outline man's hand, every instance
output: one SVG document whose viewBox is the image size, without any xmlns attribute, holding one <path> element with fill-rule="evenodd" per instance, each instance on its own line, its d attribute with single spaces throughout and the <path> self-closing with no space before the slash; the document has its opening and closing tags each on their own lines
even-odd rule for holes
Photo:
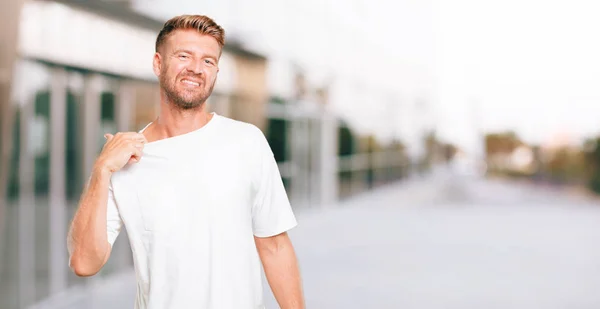
<svg viewBox="0 0 600 309">
<path fill-rule="evenodd" d="M 117 133 L 116 135 L 108 134 L 104 134 L 107 141 L 103 147 L 102 151 L 96 161 L 97 167 L 110 173 L 113 173 L 123 168 L 126 164 L 130 164 L 139 162 L 141 158 L 144 145 L 147 141 L 143 134 L 134 132 L 127 132 L 125 133 Z"/>
</svg>

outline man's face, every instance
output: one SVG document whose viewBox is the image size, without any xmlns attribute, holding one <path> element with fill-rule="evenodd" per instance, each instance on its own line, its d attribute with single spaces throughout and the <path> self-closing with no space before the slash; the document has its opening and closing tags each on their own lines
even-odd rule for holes
<svg viewBox="0 0 600 309">
<path fill-rule="evenodd" d="M 216 40 L 210 36 L 201 34 L 194 30 L 175 30 L 160 48 L 154 59 L 154 70 L 159 78 L 161 88 L 164 90 L 170 103 L 181 109 L 191 109 L 199 106 L 206 101 L 211 94 L 215 84 L 218 71 L 218 64 L 221 48 Z"/>
</svg>

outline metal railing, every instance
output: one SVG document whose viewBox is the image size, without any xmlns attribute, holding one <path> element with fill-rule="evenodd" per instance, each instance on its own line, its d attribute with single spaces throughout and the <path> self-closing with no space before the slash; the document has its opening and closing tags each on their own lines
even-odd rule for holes
<svg viewBox="0 0 600 309">
<path fill-rule="evenodd" d="M 343 199 L 379 186 L 403 179 L 409 175 L 412 167 L 408 158 L 401 151 L 379 151 L 381 152 L 361 153 L 339 157 L 338 162 L 338 198 Z"/>
</svg>

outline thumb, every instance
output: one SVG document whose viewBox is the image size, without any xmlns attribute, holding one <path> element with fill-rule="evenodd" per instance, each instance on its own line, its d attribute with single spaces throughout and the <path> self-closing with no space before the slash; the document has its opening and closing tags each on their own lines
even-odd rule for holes
<svg viewBox="0 0 600 309">
<path fill-rule="evenodd" d="M 108 133 L 107 132 L 104 136 L 107 141 L 113 140 L 112 139 L 114 136 L 112 134 Z"/>
</svg>

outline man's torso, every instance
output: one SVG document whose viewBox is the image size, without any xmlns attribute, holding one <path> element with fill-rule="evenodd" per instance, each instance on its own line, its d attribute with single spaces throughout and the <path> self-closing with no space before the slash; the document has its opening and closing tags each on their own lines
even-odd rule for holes
<svg viewBox="0 0 600 309">
<path fill-rule="evenodd" d="M 254 170 L 251 163 L 255 152 L 245 130 L 230 130 L 219 127 L 219 134 L 204 132 L 171 141 L 160 141 L 147 145 L 141 161 L 113 176 L 112 185 L 119 212 L 127 230 L 133 253 L 138 282 L 138 308 L 262 308 L 262 294 L 260 261 L 254 244 L 251 207 L 252 203 Z"/>
</svg>

